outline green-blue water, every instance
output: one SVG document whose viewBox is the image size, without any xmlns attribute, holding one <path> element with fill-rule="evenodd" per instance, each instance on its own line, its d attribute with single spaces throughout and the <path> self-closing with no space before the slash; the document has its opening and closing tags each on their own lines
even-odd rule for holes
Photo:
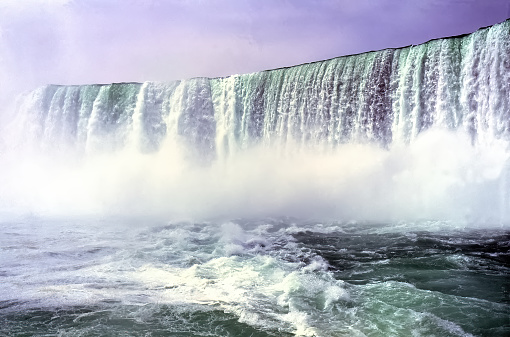
<svg viewBox="0 0 510 337">
<path fill-rule="evenodd" d="M 2 237 L 0 333 L 9 336 L 287 336 L 504 336 L 510 334 L 510 266 L 509 262 L 510 232 L 501 229 L 479 230 L 456 227 L 450 223 L 397 224 L 375 225 L 355 223 L 301 222 L 295 219 L 267 219 L 204 223 L 183 222 L 171 223 L 154 223 L 142 220 L 54 220 L 34 218 L 2 223 Z"/>
</svg>

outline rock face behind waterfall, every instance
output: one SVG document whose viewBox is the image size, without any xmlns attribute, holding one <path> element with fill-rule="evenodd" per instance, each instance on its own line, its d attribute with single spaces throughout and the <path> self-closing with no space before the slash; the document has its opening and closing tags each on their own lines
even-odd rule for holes
<svg viewBox="0 0 510 337">
<path fill-rule="evenodd" d="M 101 85 L 66 86 L 50 85 L 38 89 L 25 96 L 19 105 L 18 117 L 22 120 L 23 139 L 47 148 L 71 148 L 86 151 L 109 151 L 131 146 L 145 152 L 157 151 L 164 141 L 173 141 L 185 145 L 200 157 L 224 157 L 255 144 L 311 146 L 326 150 L 347 142 L 377 143 L 383 146 L 412 142 L 419 133 L 434 126 L 449 129 L 462 129 L 469 132 L 474 144 L 510 136 L 510 20 L 468 35 L 435 40 L 416 46 L 371 52 L 290 67 L 222 78 L 200 78 L 164 83 L 128 83 Z"/>
</svg>

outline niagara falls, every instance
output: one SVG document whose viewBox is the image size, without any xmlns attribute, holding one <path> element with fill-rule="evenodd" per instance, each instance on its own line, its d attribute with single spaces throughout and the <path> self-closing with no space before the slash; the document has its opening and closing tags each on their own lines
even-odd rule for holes
<svg viewBox="0 0 510 337">
<path fill-rule="evenodd" d="M 210 1 L 104 1 L 75 0 L 6 2 L 0 7 L 0 336 L 349 336 L 510 336 L 510 7 L 505 0 L 483 3 L 427 0 L 418 5 L 386 0 L 375 5 L 365 0 L 355 4 L 344 1 Z"/>
</svg>

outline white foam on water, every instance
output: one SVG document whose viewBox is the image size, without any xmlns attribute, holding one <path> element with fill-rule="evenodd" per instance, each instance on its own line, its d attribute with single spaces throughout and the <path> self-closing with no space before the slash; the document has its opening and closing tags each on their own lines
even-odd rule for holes
<svg viewBox="0 0 510 337">
<path fill-rule="evenodd" d="M 18 251 L 13 248 L 11 275 L 6 275 L 0 295 L 4 301 L 23 303 L 28 308 L 63 308 L 77 306 L 129 305 L 144 308 L 147 304 L 191 307 L 197 305 L 219 310 L 236 315 L 240 321 L 264 329 L 285 331 L 305 336 L 316 335 L 328 325 L 321 313 L 332 311 L 337 303 L 351 301 L 342 281 L 336 280 L 325 268 L 326 262 L 315 259 L 309 264 L 299 261 L 287 261 L 281 257 L 287 254 L 295 254 L 293 245 L 273 247 L 273 239 L 286 240 L 277 232 L 262 239 L 260 234 L 269 227 L 265 224 L 248 231 L 233 223 L 192 225 L 184 223 L 144 229 L 128 233 L 96 224 L 96 228 L 66 229 L 68 224 L 52 224 L 48 222 L 28 233 L 17 233 L 21 236 L 5 242 L 19 241 L 20 247 Z M 28 251 L 22 245 L 29 241 L 25 235 L 32 240 L 33 248 Z M 70 243 L 58 239 L 61 235 L 66 236 Z M 231 248 L 234 241 L 238 247 L 234 253 Z M 95 245 L 89 246 L 92 239 Z"/>
</svg>

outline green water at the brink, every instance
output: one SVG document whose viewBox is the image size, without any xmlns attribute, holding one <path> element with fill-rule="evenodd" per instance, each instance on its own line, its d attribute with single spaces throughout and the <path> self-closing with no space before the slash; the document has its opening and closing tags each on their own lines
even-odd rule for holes
<svg viewBox="0 0 510 337">
<path fill-rule="evenodd" d="M 0 236 L 4 258 L 0 266 L 2 282 L 0 309 L 0 335 L 13 336 L 346 336 L 510 336 L 510 231 L 502 229 L 448 229 L 445 224 L 421 225 L 377 225 L 265 219 L 261 220 L 239 220 L 222 223 L 191 223 L 148 224 L 130 233 L 121 230 L 125 223 L 109 224 L 99 221 L 77 229 L 69 228 L 70 222 L 3 223 L 4 233 Z"/>
</svg>

